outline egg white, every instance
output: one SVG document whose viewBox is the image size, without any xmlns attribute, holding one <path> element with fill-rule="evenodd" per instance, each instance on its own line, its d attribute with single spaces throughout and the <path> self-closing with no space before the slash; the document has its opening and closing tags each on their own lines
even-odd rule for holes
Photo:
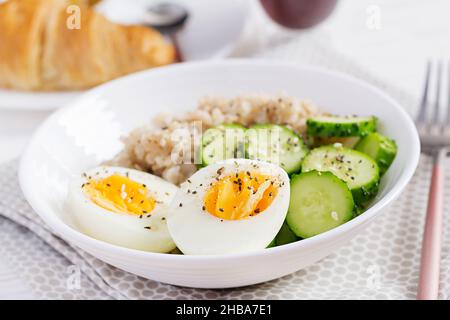
<svg viewBox="0 0 450 320">
<path fill-rule="evenodd" d="M 231 159 L 216 163 L 201 169 L 191 176 L 188 181 L 181 185 L 171 205 L 167 219 L 169 231 L 178 248 L 185 254 L 200 255 L 207 255 L 244 253 L 266 248 L 280 229 L 286 216 L 289 204 L 290 191 L 289 178 L 285 171 L 276 165 L 260 161 L 244 159 Z M 283 185 L 279 187 L 277 194 L 269 207 L 257 215 L 240 220 L 227 220 L 216 217 L 203 209 L 205 193 L 218 178 L 232 175 L 241 171 L 257 172 L 274 177 Z"/>
<path fill-rule="evenodd" d="M 118 167 L 101 166 L 88 171 L 73 179 L 69 187 L 66 207 L 69 213 L 73 215 L 76 224 L 82 232 L 94 238 L 117 245 L 138 250 L 165 253 L 175 249 L 175 245 L 168 231 L 166 217 L 169 205 L 177 191 L 178 187 L 156 176 L 140 171 Z M 145 185 L 157 202 L 149 218 L 146 213 L 141 218 L 137 215 L 113 212 L 103 208 L 91 201 L 83 190 L 82 185 L 87 182 L 89 177 L 96 179 L 105 178 L 116 173 L 123 176 L 128 175 L 129 179 Z"/>
</svg>

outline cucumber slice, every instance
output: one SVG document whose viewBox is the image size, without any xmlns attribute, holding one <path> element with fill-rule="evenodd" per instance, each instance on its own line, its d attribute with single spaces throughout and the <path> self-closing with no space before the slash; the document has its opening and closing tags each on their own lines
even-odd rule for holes
<svg viewBox="0 0 450 320">
<path fill-rule="evenodd" d="M 209 129 L 204 132 L 202 136 L 202 142 L 201 159 L 204 166 L 223 160 L 233 158 L 245 158 L 245 134 L 246 130 L 243 126 L 235 124 L 223 124 Z"/>
<path fill-rule="evenodd" d="M 259 160 L 277 164 L 289 174 L 300 171 L 301 163 L 308 151 L 303 139 L 292 130 L 280 125 L 266 124 L 259 124 L 253 126 L 247 130 L 247 145 L 246 152 L 249 159 Z"/>
<path fill-rule="evenodd" d="M 354 203 L 352 195 L 346 183 L 330 172 L 322 172 L 315 170 L 293 176 L 291 180 L 291 193 L 289 209 L 287 215 L 286 220 L 289 227 L 296 235 L 302 238 L 306 238 L 314 236 L 336 227 L 350 220 L 353 215 Z"/>
<path fill-rule="evenodd" d="M 330 171 L 339 178 L 346 182 L 352 192 L 354 200 L 357 204 L 361 204 L 370 200 L 378 191 L 380 177 L 378 165 L 374 160 L 364 153 L 343 147 L 339 143 L 331 146 L 325 146 L 314 149 L 307 155 L 302 164 L 302 171 L 307 172 L 312 170 L 325 171 Z"/>
<path fill-rule="evenodd" d="M 365 211 L 364 207 L 363 207 L 359 205 L 355 205 L 353 215 L 353 217 L 359 216 L 361 214 Z"/>
<path fill-rule="evenodd" d="M 379 167 L 380 171 L 380 175 L 383 175 L 388 169 L 394 160 L 396 156 L 397 152 L 397 146 L 394 140 L 389 139 L 389 138 L 378 133 L 372 133 L 360 140 L 358 144 L 355 147 L 355 149 L 364 153 L 368 155 L 374 159 L 377 163 Z"/>
<path fill-rule="evenodd" d="M 269 244 L 266 248 L 267 250 L 267 248 L 271 248 L 276 246 L 276 242 L 275 237 Z"/>
<path fill-rule="evenodd" d="M 371 133 L 376 131 L 377 118 L 372 116 L 366 117 L 358 117 L 354 116 L 348 117 L 326 116 L 318 116 L 307 120 L 307 133 L 312 136 L 329 137 L 346 137 L 359 136 L 363 137 Z"/>
<path fill-rule="evenodd" d="M 280 230 L 274 240 L 276 245 L 278 246 L 290 243 L 299 240 L 295 233 L 291 230 L 285 221 L 282 226 Z"/>
<path fill-rule="evenodd" d="M 336 143 L 340 143 L 345 147 L 353 149 L 360 140 L 362 138 L 358 137 L 320 137 L 316 136 L 314 137 L 309 137 L 309 138 L 314 149 L 315 148 L 322 146 L 335 144 Z"/>
</svg>

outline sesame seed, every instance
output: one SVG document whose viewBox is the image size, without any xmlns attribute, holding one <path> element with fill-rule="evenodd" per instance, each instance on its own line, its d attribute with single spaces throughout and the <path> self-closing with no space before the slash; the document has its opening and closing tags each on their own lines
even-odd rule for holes
<svg viewBox="0 0 450 320">
<path fill-rule="evenodd" d="M 336 211 L 332 211 L 331 213 L 331 217 L 336 221 L 338 221 L 339 218 L 337 212 Z"/>
</svg>

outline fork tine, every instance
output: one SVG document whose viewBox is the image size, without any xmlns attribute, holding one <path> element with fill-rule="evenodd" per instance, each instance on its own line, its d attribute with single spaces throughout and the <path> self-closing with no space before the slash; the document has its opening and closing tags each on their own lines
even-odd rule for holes
<svg viewBox="0 0 450 320">
<path fill-rule="evenodd" d="M 435 94 L 436 94 L 433 113 L 432 117 L 432 121 L 433 121 L 431 125 L 435 125 L 439 123 L 440 105 L 440 92 L 441 88 L 442 68 L 442 61 L 439 60 L 437 63 L 436 72 L 436 83 Z"/>
<path fill-rule="evenodd" d="M 423 94 L 422 97 L 419 113 L 418 113 L 416 121 L 417 123 L 421 124 L 425 123 L 426 119 L 426 113 L 428 101 L 428 95 L 430 78 L 431 68 L 431 61 L 429 60 L 427 61 L 426 70 L 426 75 Z"/>
</svg>

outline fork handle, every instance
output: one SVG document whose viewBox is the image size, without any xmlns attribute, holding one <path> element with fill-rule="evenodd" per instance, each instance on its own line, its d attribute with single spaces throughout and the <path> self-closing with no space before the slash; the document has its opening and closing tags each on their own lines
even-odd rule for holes
<svg viewBox="0 0 450 320">
<path fill-rule="evenodd" d="M 442 240 L 443 218 L 444 192 L 444 179 L 443 160 L 446 149 L 440 151 L 435 159 L 432 175 L 429 193 L 427 212 L 423 237 L 419 283 L 417 295 L 417 299 L 422 300 L 434 300 L 438 299 L 440 269 L 441 247 Z"/>
</svg>

